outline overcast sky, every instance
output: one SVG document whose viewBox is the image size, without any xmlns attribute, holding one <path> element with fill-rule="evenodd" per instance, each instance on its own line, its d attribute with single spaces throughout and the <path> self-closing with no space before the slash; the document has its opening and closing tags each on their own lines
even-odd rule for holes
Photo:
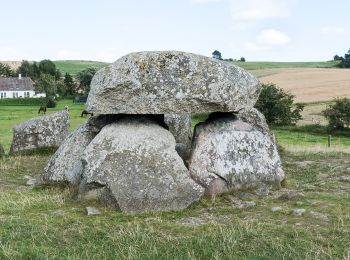
<svg viewBox="0 0 350 260">
<path fill-rule="evenodd" d="M 65 0 L 49 1 L 45 0 L 18 1 L 0 0 L 1 13 L 0 18 L 0 60 L 41 60 L 46 58 L 54 60 L 71 59 L 97 60 L 111 62 L 130 52 L 150 50 L 178 50 L 202 54 L 208 56 L 216 49 L 220 51 L 224 58 L 239 58 L 243 56 L 250 61 L 320 61 L 332 59 L 334 54 L 343 55 L 350 47 L 350 20 L 349 16 L 350 0 L 142 0 L 95 0 Z"/>
</svg>

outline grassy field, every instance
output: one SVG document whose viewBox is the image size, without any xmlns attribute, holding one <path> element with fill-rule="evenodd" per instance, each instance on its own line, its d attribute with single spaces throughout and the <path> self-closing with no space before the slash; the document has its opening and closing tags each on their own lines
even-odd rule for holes
<svg viewBox="0 0 350 260">
<path fill-rule="evenodd" d="M 0 259 L 46 259 L 50 258 L 69 259 L 350 259 L 350 200 L 349 196 L 350 182 L 350 155 L 341 153 L 298 154 L 281 153 L 288 179 L 283 190 L 271 191 L 268 197 L 259 196 L 251 192 L 228 194 L 212 200 L 204 200 L 181 212 L 130 214 L 120 213 L 101 206 L 92 201 L 80 203 L 73 199 L 73 191 L 68 187 L 60 185 L 29 188 L 25 186 L 25 176 L 40 173 L 50 155 L 8 157 L 2 160 L 0 166 Z M 247 200 L 256 202 L 256 207 L 238 208 L 234 206 L 231 195 Z M 96 206 L 102 212 L 102 216 L 86 216 L 85 206 Z M 282 200 L 277 197 L 290 190 L 296 191 L 298 196 L 289 200 Z M 307 212 L 302 216 L 294 216 L 292 210 L 302 207 Z M 281 211 L 273 212 L 271 207 L 281 207 Z"/>
<path fill-rule="evenodd" d="M 12 129 L 15 125 L 30 119 L 37 116 L 41 116 L 44 114 L 38 115 L 38 107 L 34 106 L 0 106 L 0 142 L 4 147 L 7 152 L 11 146 L 12 138 Z M 71 124 L 70 129 L 72 130 L 83 123 L 87 119 L 80 117 L 81 113 L 85 106 L 80 104 L 75 104 L 70 100 L 62 100 L 64 101 L 59 101 L 56 108 L 48 108 L 47 114 L 64 109 L 65 105 L 69 106 L 71 120 Z"/>
<path fill-rule="evenodd" d="M 53 61 L 55 64 L 57 69 L 59 69 L 62 73 L 63 74 L 68 72 L 69 73 L 72 75 L 74 75 L 83 70 L 89 67 L 94 67 L 99 69 L 104 67 L 108 65 L 109 64 L 104 62 L 90 61 L 68 60 L 56 60 L 58 61 Z"/>
</svg>

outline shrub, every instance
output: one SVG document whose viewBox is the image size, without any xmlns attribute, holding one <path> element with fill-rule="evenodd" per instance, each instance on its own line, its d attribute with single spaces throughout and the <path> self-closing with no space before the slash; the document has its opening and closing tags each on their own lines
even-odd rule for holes
<svg viewBox="0 0 350 260">
<path fill-rule="evenodd" d="M 56 102 L 54 98 L 53 97 L 49 97 L 47 98 L 46 99 L 46 104 L 48 108 L 52 108 L 56 107 Z"/>
<path fill-rule="evenodd" d="M 302 118 L 301 114 L 300 114 L 304 107 L 304 104 L 293 104 L 294 100 L 294 96 L 291 94 L 286 92 L 272 83 L 263 84 L 261 93 L 255 107 L 263 113 L 269 125 L 292 125 Z"/>
<path fill-rule="evenodd" d="M 42 98 L 12 98 L 0 99 L 0 105 L 5 106 L 41 106 L 46 104 L 46 101 L 44 97 Z"/>
<path fill-rule="evenodd" d="M 348 98 L 338 98 L 340 99 L 335 99 L 333 104 L 329 105 L 327 109 L 323 111 L 322 111 L 324 116 L 325 116 L 329 123 L 329 126 L 334 128 L 336 129 L 349 128 L 350 126 L 350 99 Z"/>
</svg>

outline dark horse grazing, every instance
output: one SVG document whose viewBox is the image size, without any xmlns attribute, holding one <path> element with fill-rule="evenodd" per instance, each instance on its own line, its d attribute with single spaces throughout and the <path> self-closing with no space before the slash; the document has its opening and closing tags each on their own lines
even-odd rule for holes
<svg viewBox="0 0 350 260">
<path fill-rule="evenodd" d="M 39 115 L 41 111 L 42 112 L 45 114 L 47 110 L 47 107 L 45 106 L 40 106 L 38 113 Z"/>
<path fill-rule="evenodd" d="M 94 116 L 93 115 L 93 113 L 91 112 L 85 111 L 87 110 L 83 110 L 81 114 L 81 117 L 88 115 Z"/>
</svg>

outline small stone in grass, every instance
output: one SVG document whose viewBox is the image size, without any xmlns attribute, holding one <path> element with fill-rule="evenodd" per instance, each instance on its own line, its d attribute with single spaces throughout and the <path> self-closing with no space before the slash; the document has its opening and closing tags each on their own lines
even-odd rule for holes
<svg viewBox="0 0 350 260">
<path fill-rule="evenodd" d="M 88 216 L 91 215 L 101 215 L 101 213 L 97 208 L 93 207 L 86 207 L 86 213 Z"/>
<path fill-rule="evenodd" d="M 304 209 L 294 209 L 292 213 L 294 216 L 301 216 L 305 214 L 306 210 Z"/>
<path fill-rule="evenodd" d="M 271 210 L 273 212 L 281 211 L 282 209 L 282 207 L 278 206 L 274 206 L 276 207 L 272 207 Z"/>
</svg>

